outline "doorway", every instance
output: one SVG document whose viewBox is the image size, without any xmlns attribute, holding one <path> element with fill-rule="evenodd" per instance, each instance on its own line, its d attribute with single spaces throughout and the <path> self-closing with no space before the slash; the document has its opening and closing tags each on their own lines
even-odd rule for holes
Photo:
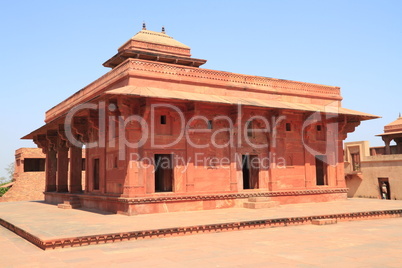
<svg viewBox="0 0 402 268">
<path fill-rule="evenodd" d="M 155 159 L 155 192 L 169 192 L 173 191 L 173 168 L 172 155 L 170 154 L 155 154 L 154 161 Z"/>
<path fill-rule="evenodd" d="M 390 185 L 389 182 L 388 178 L 378 178 L 379 187 L 380 195 L 381 199 L 391 199 Z"/>
<path fill-rule="evenodd" d="M 242 155 L 242 162 L 243 184 L 243 189 L 258 189 L 259 187 L 259 160 L 257 155 Z"/>
<path fill-rule="evenodd" d="M 327 185 L 327 167 L 326 160 L 324 155 L 316 155 L 315 157 L 316 175 L 316 185 Z"/>
</svg>

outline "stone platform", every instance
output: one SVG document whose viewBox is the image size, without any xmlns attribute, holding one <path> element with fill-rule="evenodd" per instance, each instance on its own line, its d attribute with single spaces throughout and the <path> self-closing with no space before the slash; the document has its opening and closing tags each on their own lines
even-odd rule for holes
<svg viewBox="0 0 402 268">
<path fill-rule="evenodd" d="M 0 204 L 0 224 L 16 233 L 42 249 L 53 249 L 123 241 L 215 232 L 234 231 L 246 229 L 278 227 L 294 225 L 309 224 L 322 220 L 333 223 L 341 221 L 362 220 L 398 217 L 402 217 L 402 201 L 396 200 L 348 199 L 349 200 L 320 203 L 311 203 L 288 205 L 270 208 L 264 208 L 256 210 L 243 208 L 221 209 L 215 210 L 139 215 L 130 217 L 122 215 L 101 213 L 93 211 L 75 209 L 69 210 L 60 209 L 56 206 L 40 202 L 12 202 Z"/>
</svg>

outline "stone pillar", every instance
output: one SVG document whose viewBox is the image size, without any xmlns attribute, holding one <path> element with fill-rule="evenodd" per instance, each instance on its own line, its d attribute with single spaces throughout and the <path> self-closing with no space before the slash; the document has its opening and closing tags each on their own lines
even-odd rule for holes
<svg viewBox="0 0 402 268">
<path fill-rule="evenodd" d="M 125 157 L 124 162 L 126 166 L 127 170 L 126 175 L 124 180 L 122 197 L 132 197 L 138 194 L 144 194 L 146 190 L 144 178 L 144 174 L 142 168 L 138 164 L 137 159 L 132 161 L 131 154 L 136 154 L 142 156 L 143 152 L 141 148 L 131 148 L 124 144 L 124 149 Z M 119 121 L 119 137 L 123 136 L 130 143 L 136 143 L 141 135 L 141 125 L 135 122 L 132 122 L 126 125 L 122 123 L 125 121 Z M 134 110 L 134 106 L 132 102 L 129 98 L 122 97 L 117 99 L 117 106 L 121 116 L 119 119 L 125 120 L 137 112 L 139 112 Z M 117 161 L 122 161 L 120 154 L 122 153 L 120 148 L 119 153 Z M 124 141 L 121 139 L 119 139 L 119 143 Z M 143 116 L 144 120 L 147 117 Z"/>
<path fill-rule="evenodd" d="M 396 145 L 397 150 L 397 154 L 402 154 L 402 138 L 394 138 L 395 143 L 396 141 L 397 147 Z"/>
<path fill-rule="evenodd" d="M 338 153 L 337 158 L 338 156 L 336 167 L 336 186 L 341 187 L 346 187 L 345 175 L 344 164 L 343 145 L 343 137 L 340 138 L 342 139 L 338 139 Z"/>
<path fill-rule="evenodd" d="M 82 192 L 82 150 L 81 146 L 77 146 L 73 145 L 70 148 L 70 168 L 69 189 L 70 193 L 78 193 Z"/>
<path fill-rule="evenodd" d="M 194 177 L 195 173 L 194 164 L 194 149 L 192 145 L 187 142 L 186 141 L 186 146 L 187 148 L 186 153 L 187 157 L 186 161 L 187 165 L 186 187 L 186 191 L 190 193 L 194 192 Z M 232 170 L 231 173 L 232 175 Z"/>
<path fill-rule="evenodd" d="M 61 144 L 58 148 L 57 167 L 57 191 L 60 192 L 68 192 L 68 153 L 69 149 L 65 144 Z"/>
<path fill-rule="evenodd" d="M 315 168 L 314 169 L 315 163 L 315 156 L 311 154 L 309 150 L 307 148 L 312 144 L 316 143 L 316 138 L 315 131 L 313 131 L 313 130 L 316 125 L 312 123 L 306 125 L 304 129 L 302 127 L 302 131 L 301 133 L 304 137 L 303 142 L 304 142 L 303 146 L 304 150 L 303 149 L 304 164 L 305 184 L 305 188 L 310 188 L 315 186 L 315 172 L 314 174 Z M 304 122 L 310 118 L 311 114 L 312 113 L 306 113 L 304 116 Z"/>
<path fill-rule="evenodd" d="M 386 155 L 390 155 L 391 153 L 390 147 L 390 143 L 392 139 L 392 138 L 385 136 L 382 137 L 382 138 L 385 143 L 385 153 Z"/>
<path fill-rule="evenodd" d="M 281 169 L 285 168 L 288 163 L 286 163 L 286 145 L 285 120 L 287 114 L 281 111 L 275 111 L 270 114 L 271 127 L 271 131 L 267 137 L 269 141 L 269 155 L 270 163 L 269 174 L 268 187 L 269 191 L 274 191 L 279 190 L 279 179 L 282 174 Z"/>
<path fill-rule="evenodd" d="M 57 160 L 57 156 L 56 152 L 53 147 L 50 147 L 48 151 L 46 153 L 46 184 L 45 191 L 47 192 L 51 192 L 56 191 L 56 178 Z"/>
</svg>

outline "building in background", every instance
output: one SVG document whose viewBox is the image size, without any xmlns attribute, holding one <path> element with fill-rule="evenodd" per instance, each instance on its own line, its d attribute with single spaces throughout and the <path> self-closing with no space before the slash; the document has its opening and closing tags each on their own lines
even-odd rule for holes
<svg viewBox="0 0 402 268">
<path fill-rule="evenodd" d="M 43 193 L 45 189 L 45 167 L 46 155 L 38 148 L 20 148 L 15 151 L 15 158 L 13 180 L 8 191 L 0 198 L 1 203 L 2 202 L 21 201 L 44 200 L 44 196 Z"/>
<path fill-rule="evenodd" d="M 45 182 L 46 175 L 45 171 L 46 163 L 46 156 L 40 148 L 20 148 L 15 151 L 15 159 L 13 181 L 9 185 L 10 189 L 0 198 L 0 201 L 4 202 L 17 201 L 23 201 L 44 200 Z M 82 161 L 82 167 L 85 167 L 85 154 Z M 85 171 L 82 172 L 82 177 L 85 178 Z M 83 183 L 85 183 L 84 179 Z"/>
<path fill-rule="evenodd" d="M 385 146 L 379 147 L 370 147 L 368 141 L 351 142 L 345 143 L 345 166 L 346 184 L 349 189 L 348 193 L 348 197 L 359 197 L 389 199 L 402 199 L 402 117 L 399 117 L 398 119 L 384 127 L 384 133 L 377 135 L 383 138 Z M 390 145 L 393 140 L 396 145 Z"/>
<path fill-rule="evenodd" d="M 13 179 L 16 180 L 21 177 L 27 178 L 33 176 L 45 177 L 45 166 L 46 156 L 40 148 L 18 148 L 15 153 L 15 165 Z"/>
</svg>

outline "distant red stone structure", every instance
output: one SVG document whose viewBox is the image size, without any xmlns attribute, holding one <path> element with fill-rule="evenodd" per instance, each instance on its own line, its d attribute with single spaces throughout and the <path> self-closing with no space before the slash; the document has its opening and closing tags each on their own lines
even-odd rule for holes
<svg viewBox="0 0 402 268">
<path fill-rule="evenodd" d="M 377 135 L 383 139 L 385 146 L 374 147 L 370 147 L 368 141 L 363 141 L 349 142 L 345 143 L 345 171 L 347 187 L 349 188 L 348 197 L 357 197 L 402 200 L 402 181 L 401 177 L 402 171 L 402 118 L 400 115 L 396 120 L 384 126 L 384 133 Z M 393 140 L 396 145 L 390 145 Z"/>
<path fill-rule="evenodd" d="M 13 179 L 16 180 L 23 176 L 26 178 L 34 176 L 39 176 L 45 178 L 45 168 L 46 156 L 40 148 L 20 148 L 15 151 L 15 161 Z"/>
<path fill-rule="evenodd" d="M 144 24 L 143 29 L 119 48 L 117 54 L 105 62 L 103 66 L 113 68 L 109 72 L 46 112 L 45 125 L 24 137 L 33 140 L 46 154 L 46 202 L 57 204 L 71 204 L 129 215 L 190 210 L 200 210 L 235 207 L 259 208 L 272 206 L 278 203 L 319 202 L 346 198 L 346 191 L 343 162 L 343 140 L 364 120 L 376 118 L 372 115 L 343 108 L 341 104 L 340 87 L 329 86 L 219 71 L 200 68 L 207 60 L 192 58 L 189 47 L 177 41 L 164 32 L 147 31 Z M 83 187 L 81 171 L 83 147 L 87 154 L 85 187 Z"/>
<path fill-rule="evenodd" d="M 0 198 L 0 202 L 44 200 L 45 182 L 46 175 L 45 172 L 46 154 L 39 148 L 20 148 L 15 151 L 15 158 L 13 180 L 10 184 L 10 189 Z M 85 169 L 85 153 L 84 155 L 82 168 Z M 85 178 L 85 172 L 86 171 L 82 171 L 82 177 Z M 86 183 L 84 178 L 82 183 Z"/>
<path fill-rule="evenodd" d="M 42 153 L 42 150 L 37 148 L 20 148 L 15 151 L 15 159 L 13 181 L 10 185 L 10 189 L 0 198 L 0 202 L 22 201 L 39 200 L 44 200 L 45 180 L 45 160 L 46 155 Z"/>
</svg>

